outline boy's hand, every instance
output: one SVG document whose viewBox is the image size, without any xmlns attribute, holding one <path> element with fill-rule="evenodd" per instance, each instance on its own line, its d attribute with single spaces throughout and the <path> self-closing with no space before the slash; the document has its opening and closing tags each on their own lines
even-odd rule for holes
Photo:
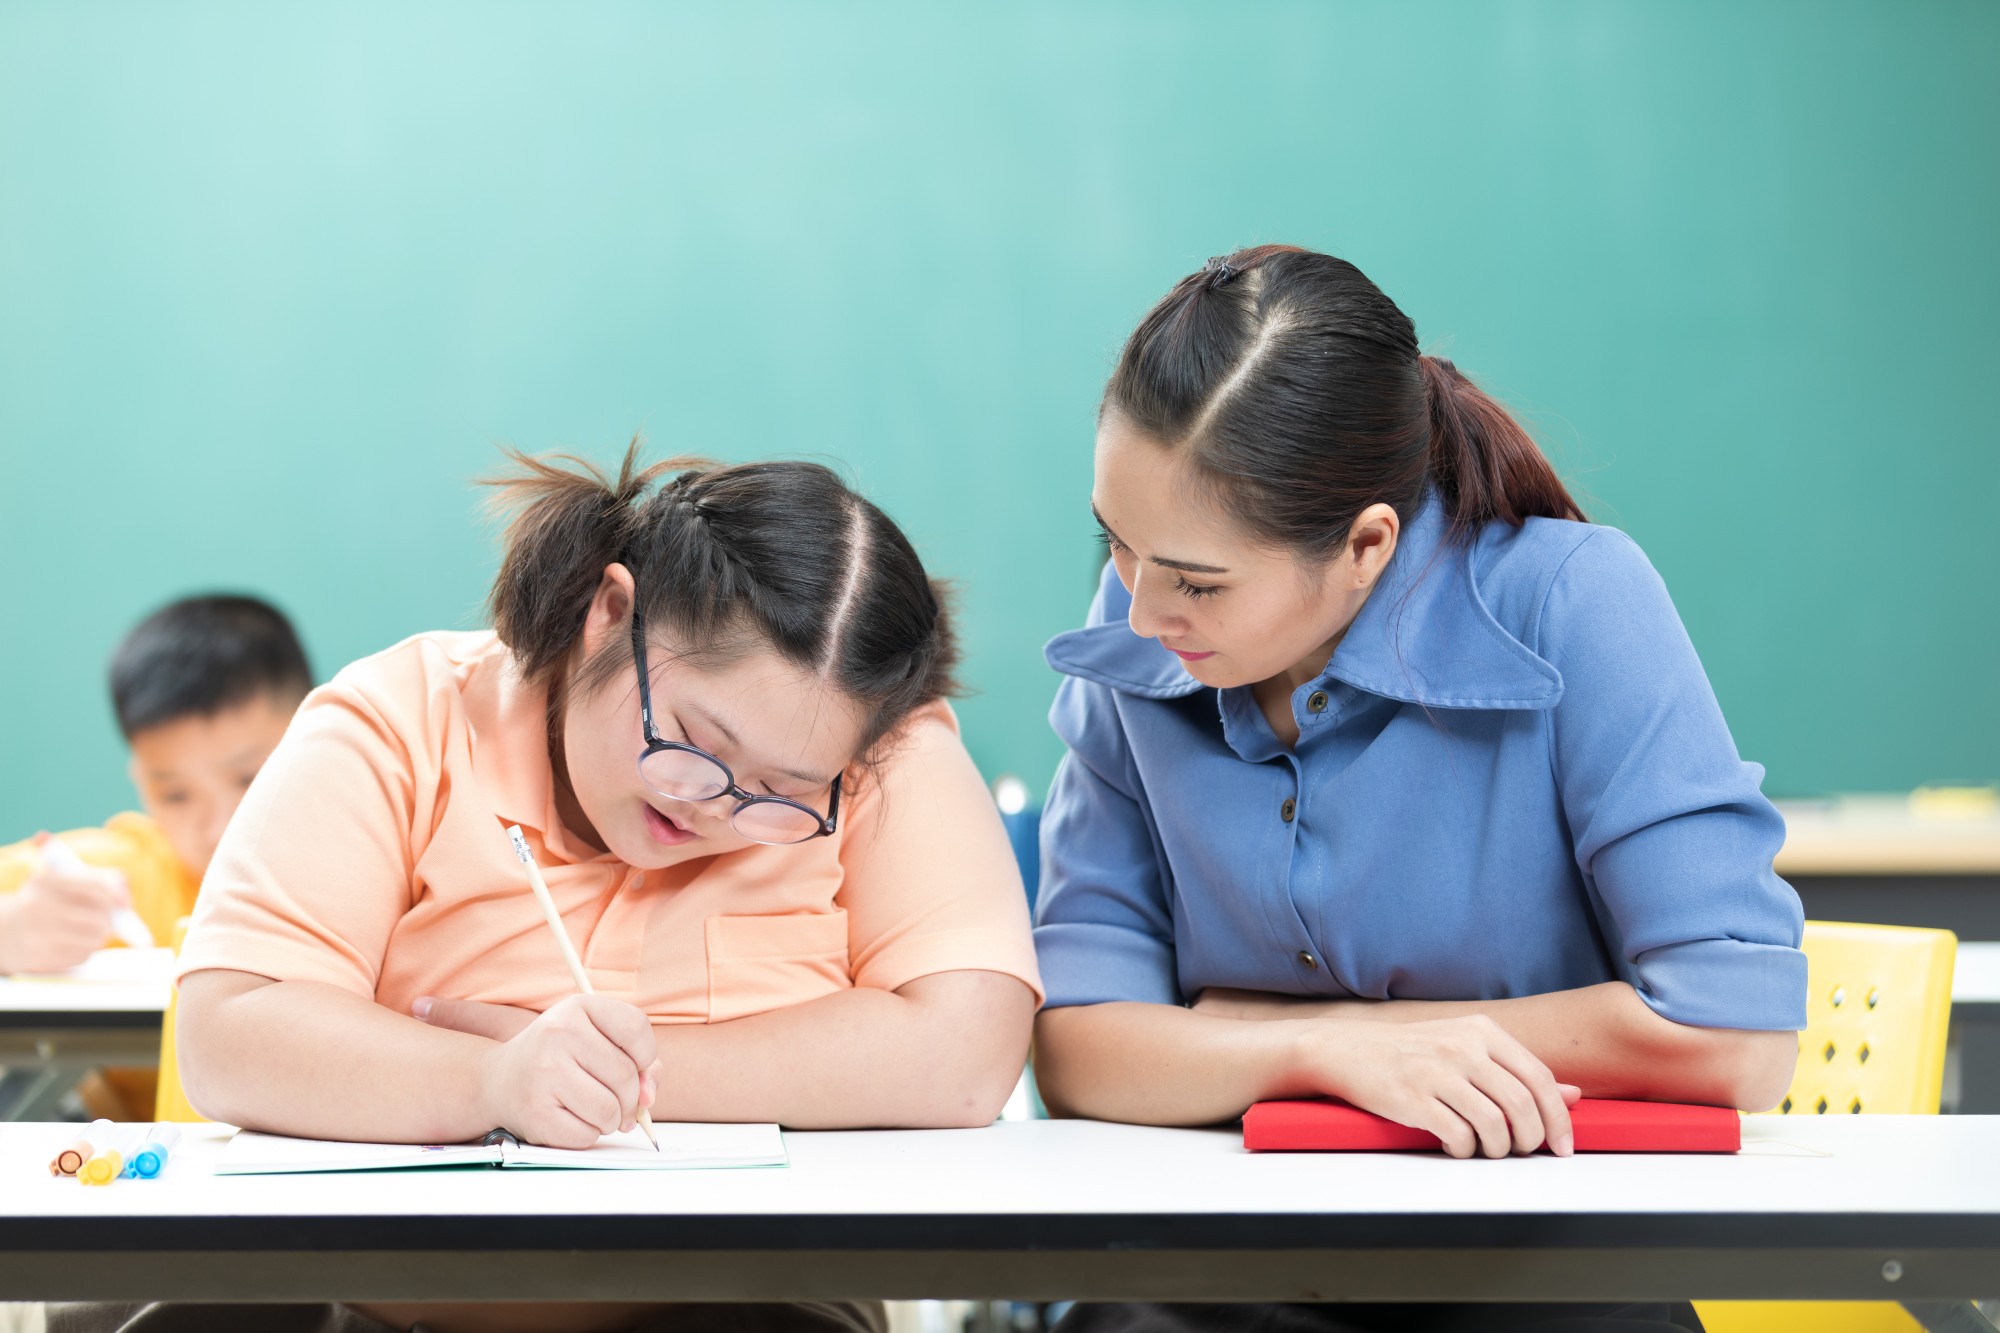
<svg viewBox="0 0 2000 1333">
<path fill-rule="evenodd" d="M 646 1014 L 630 1004 L 604 996 L 576 995 L 563 1000 L 486 1054 L 482 1070 L 482 1091 L 493 1124 L 506 1128 L 527 1142 L 562 1148 L 588 1148 L 606 1133 L 634 1127 L 637 1110 L 655 1100 L 660 1069 L 654 1031 Z"/>
<path fill-rule="evenodd" d="M 17 893 L 0 900 L 0 972 L 53 972 L 75 967 L 108 942 L 113 932 L 112 914 L 129 903 L 122 873 L 45 855 Z"/>
</svg>

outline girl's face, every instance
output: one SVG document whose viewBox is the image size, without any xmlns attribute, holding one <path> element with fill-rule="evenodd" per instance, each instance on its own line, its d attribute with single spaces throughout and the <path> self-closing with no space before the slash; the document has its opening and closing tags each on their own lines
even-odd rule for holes
<svg viewBox="0 0 2000 1333">
<path fill-rule="evenodd" d="M 1128 623 L 1135 634 L 1154 639 L 1203 684 L 1223 688 L 1255 684 L 1291 673 L 1305 680 L 1319 674 L 1392 555 L 1400 527 L 1394 508 L 1371 504 L 1356 520 L 1342 549 L 1322 565 L 1305 566 L 1294 554 L 1258 544 L 1231 519 L 1198 495 L 1180 458 L 1133 428 L 1114 412 L 1106 412 L 1096 439 L 1093 509 L 1121 581 L 1133 597 Z"/>
<path fill-rule="evenodd" d="M 855 702 L 763 647 L 702 667 L 679 659 L 662 636 L 654 632 L 647 645 L 653 716 L 661 740 L 692 744 L 723 760 L 743 790 L 782 796 L 827 813 L 833 780 L 853 759 L 867 718 Z M 628 665 L 623 674 L 584 696 L 566 690 L 560 722 L 567 771 L 577 809 L 565 810 L 565 823 L 579 816 L 589 827 L 576 829 L 621 860 L 638 869 L 657 869 L 754 845 L 734 830 L 729 819 L 739 800 L 727 794 L 702 802 L 679 802 L 654 791 L 641 780 L 636 761 L 645 747 L 635 667 Z M 617 637 L 629 637 L 633 582 L 624 565 L 608 566 L 585 621 L 580 660 L 587 660 Z"/>
</svg>

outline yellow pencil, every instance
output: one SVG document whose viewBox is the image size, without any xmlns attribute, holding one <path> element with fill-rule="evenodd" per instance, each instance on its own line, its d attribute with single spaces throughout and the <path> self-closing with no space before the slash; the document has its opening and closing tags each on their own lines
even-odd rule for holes
<svg viewBox="0 0 2000 1333">
<path fill-rule="evenodd" d="M 574 983 L 580 992 L 587 994 L 595 993 L 583 965 L 563 924 L 554 900 L 518 826 L 509 826 L 507 832 L 516 855 L 524 867 L 531 887 L 549 926 L 555 936 Z M 660 1151 L 649 1112 L 642 1104 L 637 1113 L 637 1123 L 656 1152 Z"/>
</svg>

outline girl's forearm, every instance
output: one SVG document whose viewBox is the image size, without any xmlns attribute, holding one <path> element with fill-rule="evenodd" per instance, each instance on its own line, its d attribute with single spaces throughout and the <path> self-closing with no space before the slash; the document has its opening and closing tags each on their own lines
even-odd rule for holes
<svg viewBox="0 0 2000 1333">
<path fill-rule="evenodd" d="M 988 1124 L 996 1117 L 1017 1082 L 1027 1054 L 1035 999 L 1024 983 L 998 973 L 954 972 L 918 979 L 894 993 L 860 986 L 809 1002 L 719 1024 L 655 1025 L 664 1072 L 652 1113 L 660 1120 L 772 1121 L 796 1128 L 966 1127 Z"/>
<path fill-rule="evenodd" d="M 182 1080 L 193 1107 L 208 1117 L 241 1126 L 302 1137 L 383 1142 L 456 1142 L 475 1138 L 495 1128 L 480 1081 L 481 1058 L 495 1044 L 482 1037 L 435 1028 L 337 987 L 313 982 L 279 982 L 245 973 L 219 970 L 193 973 L 181 984 L 176 1042 Z"/>
</svg>

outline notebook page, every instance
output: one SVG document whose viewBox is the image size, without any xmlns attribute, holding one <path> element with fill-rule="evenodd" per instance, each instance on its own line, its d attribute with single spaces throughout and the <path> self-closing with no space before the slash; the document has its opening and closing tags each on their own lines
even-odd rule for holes
<svg viewBox="0 0 2000 1333">
<path fill-rule="evenodd" d="M 386 1170 L 469 1165 L 500 1165 L 501 1148 L 481 1144 L 421 1145 L 337 1142 L 279 1136 L 239 1130 L 217 1157 L 213 1169 L 215 1174 L 297 1174 L 326 1172 Z"/>
<path fill-rule="evenodd" d="M 720 1124 L 659 1122 L 654 1125 L 660 1149 L 657 1153 L 638 1130 L 607 1135 L 589 1149 L 569 1150 L 521 1145 L 504 1147 L 504 1166 L 511 1167 L 623 1170 L 697 1169 L 780 1166 L 789 1164 L 780 1128 L 775 1124 Z"/>
</svg>

